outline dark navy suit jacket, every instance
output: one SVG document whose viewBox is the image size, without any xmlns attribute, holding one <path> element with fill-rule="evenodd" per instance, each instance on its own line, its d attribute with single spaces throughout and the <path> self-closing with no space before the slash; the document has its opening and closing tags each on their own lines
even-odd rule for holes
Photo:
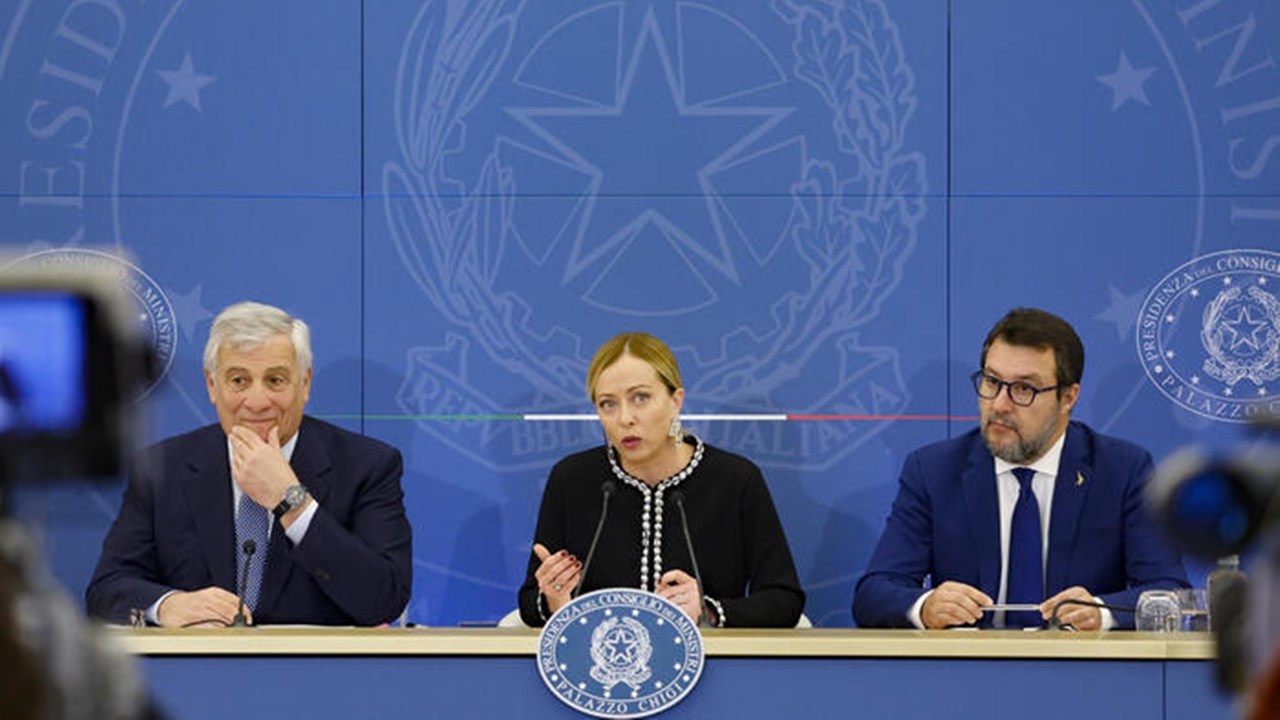
<svg viewBox="0 0 1280 720">
<path fill-rule="evenodd" d="M 862 627 L 911 627 L 907 612 L 922 593 L 926 576 L 934 587 L 949 579 L 976 587 L 995 600 L 998 596 L 1001 568 L 998 504 L 994 460 L 977 429 L 956 438 L 929 445 L 910 454 L 904 464 L 898 494 L 865 574 L 854 589 L 853 616 Z M 1133 607 L 1144 589 L 1189 587 L 1180 556 L 1159 536 L 1143 505 L 1142 488 L 1153 467 L 1149 453 L 1128 442 L 1097 433 L 1080 422 L 1069 423 L 1053 490 L 1046 565 L 1046 599 L 1072 586 L 1080 585 L 1109 604 Z M 1115 612 L 1117 627 L 1133 627 L 1133 613 Z"/>
<path fill-rule="evenodd" d="M 397 449 L 306 416 L 291 461 L 291 468 L 320 505 L 302 542 L 294 546 L 276 520 L 271 533 L 261 593 L 253 616 L 256 624 L 281 623 L 344 625 L 374 625 L 395 619 L 406 606 L 411 592 L 412 536 L 403 505 L 401 456 Z M 146 450 L 130 479 L 119 514 L 104 541 L 102 554 L 86 594 L 88 612 L 111 622 L 127 622 L 131 608 L 146 609 L 170 589 L 192 591 L 215 585 L 236 593 L 237 557 L 227 437 L 217 424 L 169 439 Z"/>
</svg>

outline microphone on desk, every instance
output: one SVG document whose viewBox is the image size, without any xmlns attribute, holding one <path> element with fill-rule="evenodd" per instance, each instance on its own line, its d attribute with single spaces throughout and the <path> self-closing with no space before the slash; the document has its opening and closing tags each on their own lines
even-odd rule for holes
<svg viewBox="0 0 1280 720">
<path fill-rule="evenodd" d="M 241 546 L 244 556 L 244 562 L 237 595 L 238 603 L 238 610 L 231 623 L 231 627 L 248 627 L 245 611 L 245 596 L 247 588 L 247 582 L 250 563 L 256 550 L 256 542 L 252 539 L 246 539 Z"/>
<path fill-rule="evenodd" d="M 706 591 L 703 585 L 695 554 L 684 505 L 685 496 L 682 490 L 675 490 L 670 497 L 676 506 L 680 518 L 688 553 L 690 557 L 694 578 L 697 583 L 699 592 L 705 595 Z"/>
<path fill-rule="evenodd" d="M 1072 605 L 1111 610 L 1113 612 L 1125 612 L 1132 613 L 1136 612 L 1136 608 L 1132 607 L 1120 606 L 1104 603 L 1073 598 L 1069 598 L 1058 601 L 1054 606 L 1047 627 L 1052 630 L 1059 630 L 1071 626 L 1063 624 L 1058 617 L 1062 608 L 1068 605 Z"/>
<path fill-rule="evenodd" d="M 591 565 L 606 519 L 611 495 L 615 492 L 617 486 L 613 479 L 603 481 L 601 488 L 602 501 L 601 514 L 593 535 L 578 583 L 571 593 L 571 599 L 577 598 L 583 590 L 589 569 Z"/>
</svg>

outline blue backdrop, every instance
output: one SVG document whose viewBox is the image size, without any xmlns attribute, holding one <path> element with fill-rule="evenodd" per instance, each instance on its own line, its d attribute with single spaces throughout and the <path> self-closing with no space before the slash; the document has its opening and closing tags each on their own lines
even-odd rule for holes
<svg viewBox="0 0 1280 720">
<path fill-rule="evenodd" d="M 199 359 L 213 313 L 245 297 L 281 305 L 312 323 L 317 364 L 310 412 L 401 447 L 416 545 L 411 621 L 436 625 L 497 618 L 515 605 L 545 475 L 556 458 L 601 441 L 594 422 L 521 422 L 524 413 L 590 413 L 582 379 L 593 348 L 619 330 L 651 331 L 672 344 L 686 374 L 689 413 L 780 413 L 827 418 L 689 424 L 709 441 L 750 456 L 765 469 L 809 596 L 807 611 L 818 625 L 849 625 L 849 598 L 885 517 L 905 452 L 972 427 L 977 405 L 968 382 L 985 330 L 1012 305 L 1044 306 L 1075 323 L 1089 355 L 1077 417 L 1164 455 L 1189 441 L 1232 442 L 1244 417 L 1280 402 L 1280 6 L 1267 0 L 1090 0 L 1068 3 L 980 0 L 569 1 L 253 0 L 0 0 L 0 242 L 23 263 L 109 264 L 138 300 L 139 319 L 161 346 L 167 372 L 148 397 L 151 440 L 213 422 Z M 27 493 L 21 511 L 43 530 L 56 574 L 80 594 L 120 498 L 120 483 Z M 126 251 L 127 264 L 96 252 Z"/>
</svg>

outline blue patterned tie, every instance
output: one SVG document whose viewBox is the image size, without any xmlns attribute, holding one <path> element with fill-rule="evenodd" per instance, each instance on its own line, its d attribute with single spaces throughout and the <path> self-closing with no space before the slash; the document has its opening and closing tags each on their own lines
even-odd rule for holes
<svg viewBox="0 0 1280 720">
<path fill-rule="evenodd" d="M 1020 493 L 1013 513 L 1010 532 L 1006 601 L 1012 604 L 1030 603 L 1039 604 L 1044 600 L 1044 585 L 1041 522 L 1038 502 L 1030 484 L 1036 471 L 1023 467 L 1012 470 L 1020 485 Z M 1005 625 L 1010 628 L 1037 627 L 1043 623 L 1040 613 L 1035 611 L 1019 611 L 1006 613 Z"/>
<path fill-rule="evenodd" d="M 236 516 L 236 556 L 237 578 L 245 588 L 245 606 L 252 611 L 256 606 L 261 588 L 268 543 L 269 512 L 246 494 L 241 496 Z M 246 540 L 253 540 L 256 548 L 248 565 L 247 579 L 240 575 L 244 570 L 244 544 Z"/>
</svg>

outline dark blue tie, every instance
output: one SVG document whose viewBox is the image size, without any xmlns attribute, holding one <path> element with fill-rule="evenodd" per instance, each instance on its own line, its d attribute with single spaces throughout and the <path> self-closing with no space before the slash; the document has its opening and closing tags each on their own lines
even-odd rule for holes
<svg viewBox="0 0 1280 720">
<path fill-rule="evenodd" d="M 240 499 L 236 516 L 236 561 L 238 578 L 245 589 L 244 598 L 246 607 L 251 611 L 255 609 L 260 593 L 268 544 L 269 513 L 266 509 L 252 500 L 248 495 L 244 494 Z M 243 549 L 245 541 L 250 539 L 254 541 L 256 549 L 249 562 L 247 577 L 238 577 L 244 570 L 244 560 Z"/>
<path fill-rule="evenodd" d="M 1043 573 L 1041 520 L 1038 503 L 1031 485 L 1035 470 L 1023 467 L 1012 470 L 1020 485 L 1020 493 L 1013 512 L 1010 533 L 1006 602 L 1013 604 L 1029 603 L 1040 604 L 1044 599 L 1044 577 Z M 1008 628 L 1037 627 L 1043 623 L 1040 613 L 1033 611 L 1007 612 L 1005 622 Z"/>
</svg>

